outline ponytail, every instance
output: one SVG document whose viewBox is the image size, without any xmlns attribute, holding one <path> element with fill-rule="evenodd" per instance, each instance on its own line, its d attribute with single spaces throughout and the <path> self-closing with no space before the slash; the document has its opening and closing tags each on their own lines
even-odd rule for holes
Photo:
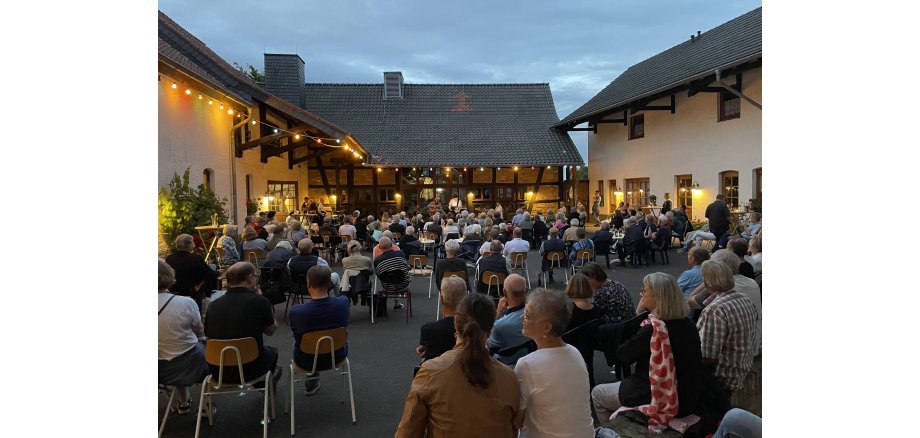
<svg viewBox="0 0 920 438">
<path fill-rule="evenodd" d="M 484 389 L 488 388 L 492 381 L 491 366 L 491 358 L 485 346 L 487 332 L 494 326 L 495 306 L 490 298 L 482 294 L 474 294 L 466 295 L 458 307 L 458 312 L 455 316 L 455 325 L 464 345 L 459 358 L 463 373 L 471 385 Z"/>
</svg>

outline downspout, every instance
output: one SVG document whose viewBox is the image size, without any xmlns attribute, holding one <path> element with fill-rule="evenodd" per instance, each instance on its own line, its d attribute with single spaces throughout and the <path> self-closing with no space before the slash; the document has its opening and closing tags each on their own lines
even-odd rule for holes
<svg viewBox="0 0 920 438">
<path fill-rule="evenodd" d="M 238 217 L 237 192 L 236 163 L 234 136 L 234 131 L 249 122 L 251 116 L 247 114 L 241 121 L 230 128 L 230 133 L 229 137 L 230 141 L 230 163 L 231 185 L 231 213 L 232 223 L 239 224 Z M 248 113 L 252 114 L 252 109 L 248 108 Z"/>
<path fill-rule="evenodd" d="M 732 87 L 721 80 L 721 68 L 715 70 L 716 82 L 717 84 L 731 93 L 740 98 L 743 99 L 760 110 L 762 110 L 762 105 L 751 98 L 745 95 L 738 90 Z"/>
</svg>

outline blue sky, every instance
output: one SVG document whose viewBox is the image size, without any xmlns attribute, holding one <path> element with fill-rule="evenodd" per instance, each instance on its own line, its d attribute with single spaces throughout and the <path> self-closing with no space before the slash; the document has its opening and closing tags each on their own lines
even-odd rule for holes
<svg viewBox="0 0 920 438">
<path fill-rule="evenodd" d="M 343 0 L 331 1 L 275 0 L 269 2 L 236 0 L 212 1 L 160 0 L 158 7 L 228 61 L 262 68 L 262 53 L 298 53 L 306 62 L 306 82 L 381 83 L 383 70 L 402 70 L 406 83 L 549 83 L 560 119 L 579 107 L 630 66 L 681 42 L 697 31 L 705 31 L 762 5 L 759 1 L 528 1 L 512 0 L 435 2 L 414 0 L 394 1 Z M 572 139 L 587 160 L 587 133 L 572 132 Z"/>
</svg>

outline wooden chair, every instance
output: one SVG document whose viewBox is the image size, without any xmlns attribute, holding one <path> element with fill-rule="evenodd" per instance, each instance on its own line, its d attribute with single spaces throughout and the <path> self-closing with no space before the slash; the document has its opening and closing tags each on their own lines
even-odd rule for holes
<svg viewBox="0 0 920 438">
<path fill-rule="evenodd" d="M 427 255 L 410 255 L 407 260 L 410 267 L 410 274 L 414 276 L 418 275 L 424 278 L 426 270 L 429 278 L 428 297 L 431 298 L 433 281 L 433 269 L 425 269 L 428 263 L 428 259 Z"/>
<path fill-rule="evenodd" d="M 576 251 L 576 256 L 575 260 L 571 265 L 573 275 L 582 268 L 585 263 L 589 262 L 594 261 L 595 255 L 593 248 L 584 248 Z"/>
<path fill-rule="evenodd" d="M 266 255 L 264 250 L 259 249 L 244 249 L 242 255 L 243 260 L 250 262 L 258 268 L 261 268 L 261 264 L 265 259 Z"/>
<path fill-rule="evenodd" d="M 501 297 L 501 289 L 507 274 L 493 271 L 484 271 L 480 279 L 483 283 L 487 285 L 487 289 L 486 294 L 491 296 L 491 289 L 493 285 L 496 287 L 496 295 L 492 298 L 497 299 Z"/>
<path fill-rule="evenodd" d="M 253 362 L 258 359 L 260 351 L 256 340 L 252 337 L 225 340 L 217 339 L 209 339 L 206 344 L 205 356 L 208 363 L 219 367 L 217 381 L 213 382 L 213 375 L 209 374 L 202 382 L 196 426 L 195 438 L 199 438 L 202 415 L 207 415 L 209 424 L 213 426 L 212 405 L 212 396 L 224 394 L 238 394 L 244 392 L 264 392 L 263 421 L 263 438 L 268 438 L 267 430 L 269 421 L 269 404 L 271 404 L 271 418 L 275 418 L 274 389 L 271 380 L 272 370 L 254 379 L 248 381 L 244 380 L 243 365 Z M 238 370 L 240 383 L 223 383 L 226 367 L 234 367 Z M 262 388 L 257 388 L 253 385 L 260 382 L 264 383 Z"/>
<path fill-rule="evenodd" d="M 547 285 L 548 276 L 547 272 L 552 272 L 555 268 L 559 268 L 563 270 L 565 278 L 565 282 L 567 283 L 568 277 L 568 271 L 562 264 L 566 257 L 564 251 L 549 251 L 544 254 L 544 259 L 550 261 L 550 271 L 544 272 L 543 275 L 543 284 Z"/>
<path fill-rule="evenodd" d="M 531 287 L 529 275 L 529 271 L 527 263 L 528 252 L 513 252 L 510 254 L 511 270 L 512 272 L 516 271 L 520 271 L 524 272 L 527 283 L 528 291 Z"/>
<path fill-rule="evenodd" d="M 449 272 L 444 272 L 442 278 L 448 278 L 452 276 L 459 277 L 463 279 L 466 284 L 467 280 L 467 271 L 447 271 Z M 436 320 L 440 319 L 440 291 L 439 293 L 439 297 L 437 305 L 436 316 Z M 468 290 L 469 293 L 469 287 Z"/>
<path fill-rule="evenodd" d="M 344 382 L 350 400 L 352 420 L 353 425 L 357 423 L 349 358 L 345 357 L 342 361 L 336 362 L 334 352 L 340 349 L 345 345 L 347 338 L 347 331 L 346 327 L 303 333 L 299 347 L 301 352 L 313 355 L 313 363 L 311 369 L 307 370 L 300 367 L 292 360 L 290 366 L 290 398 L 287 402 L 290 418 L 291 436 L 295 435 L 295 383 L 307 381 L 307 376 L 298 380 L 297 376 L 305 376 L 322 371 L 331 370 L 335 373 L 327 375 L 338 375 L 347 376 Z M 319 368 L 318 363 L 320 356 L 329 354 L 331 368 Z M 318 374 L 315 378 L 326 377 Z"/>
</svg>

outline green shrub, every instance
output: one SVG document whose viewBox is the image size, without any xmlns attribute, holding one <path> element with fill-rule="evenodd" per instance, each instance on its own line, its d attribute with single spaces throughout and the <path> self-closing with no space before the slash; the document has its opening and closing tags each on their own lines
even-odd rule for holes
<svg viewBox="0 0 920 438">
<path fill-rule="evenodd" d="M 212 215 L 216 213 L 220 224 L 227 223 L 229 219 L 228 212 L 224 209 L 227 199 L 218 197 L 201 183 L 195 190 L 189 186 L 189 168 L 187 168 L 181 178 L 176 172 L 168 187 L 161 187 L 159 192 L 158 203 L 159 212 L 158 216 L 159 228 L 167 244 L 171 244 L 179 234 L 192 234 L 198 244 L 198 236 L 195 230 L 195 226 L 210 225 L 212 221 Z"/>
</svg>

